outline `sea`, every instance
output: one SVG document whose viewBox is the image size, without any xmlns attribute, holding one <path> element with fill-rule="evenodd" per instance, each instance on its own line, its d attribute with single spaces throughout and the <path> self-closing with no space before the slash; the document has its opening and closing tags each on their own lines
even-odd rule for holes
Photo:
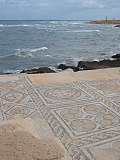
<svg viewBox="0 0 120 160">
<path fill-rule="evenodd" d="M 72 65 L 76 66 L 79 61 L 91 61 L 95 60 L 97 61 L 105 59 L 110 59 L 112 55 L 120 53 L 120 28 L 117 28 L 112 25 L 106 25 L 90 24 L 89 21 L 82 20 L 80 21 L 52 21 L 54 20 L 46 21 L 38 21 L 40 20 L 34 21 L 2 21 L 1 19 L 0 24 L 0 73 L 18 73 L 22 70 L 43 67 L 49 67 L 59 72 L 61 70 L 57 70 L 57 66 L 60 64 Z"/>
</svg>

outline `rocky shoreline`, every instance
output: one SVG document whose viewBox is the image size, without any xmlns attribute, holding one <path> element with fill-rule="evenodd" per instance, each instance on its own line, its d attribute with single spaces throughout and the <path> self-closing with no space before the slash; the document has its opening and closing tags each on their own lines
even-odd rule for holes
<svg viewBox="0 0 120 160">
<path fill-rule="evenodd" d="M 27 70 L 24 70 L 19 73 L 22 73 L 33 74 L 46 73 L 54 73 L 56 72 L 48 67 L 42 67 L 37 69 L 36 68 Z"/>
<path fill-rule="evenodd" d="M 75 72 L 85 70 L 89 70 L 102 69 L 107 68 L 120 67 L 120 54 L 115 54 L 117 55 L 113 55 L 111 58 L 114 60 L 110 60 L 94 61 L 79 61 L 77 66 L 69 66 L 64 64 L 60 64 L 57 68 L 57 69 L 61 69 L 63 71 L 68 69 L 72 69 L 74 73 Z M 47 73 L 55 73 L 55 71 L 47 67 L 42 67 L 44 68 L 33 69 L 29 70 L 24 70 L 20 72 L 22 73 L 32 74 Z"/>
<path fill-rule="evenodd" d="M 93 20 L 95 21 L 91 21 L 90 24 L 109 24 L 120 25 L 120 20 Z"/>
<path fill-rule="evenodd" d="M 114 60 L 110 60 L 94 61 L 79 61 L 77 66 L 68 66 L 64 64 L 60 64 L 58 67 L 58 69 L 66 70 L 67 69 L 73 69 L 74 72 L 85 70 L 89 70 L 102 69 L 107 68 L 120 67 L 120 54 L 115 54 L 117 55 L 113 55 L 111 58 Z"/>
<path fill-rule="evenodd" d="M 59 70 L 64 71 L 68 69 L 74 70 L 72 71 L 74 72 L 87 70 L 91 70 L 100 69 L 109 68 L 120 67 L 120 54 L 115 54 L 117 55 L 113 55 L 112 58 L 111 56 L 112 60 L 108 59 L 103 60 L 99 61 L 79 61 L 77 65 L 78 66 L 74 66 L 70 65 L 69 66 L 65 64 L 60 64 L 58 67 L 57 65 L 57 69 L 61 69 Z M 19 73 L 34 74 L 50 73 L 56 73 L 56 71 L 48 67 L 42 67 L 38 68 L 31 69 L 25 70 L 23 70 Z M 2 73 L 5 74 L 13 74 L 11 73 Z"/>
<path fill-rule="evenodd" d="M 120 28 L 120 20 L 97 20 L 89 22 L 91 24 L 104 24 L 111 25 L 109 24 L 116 25 L 113 27 L 117 27 Z"/>
</svg>

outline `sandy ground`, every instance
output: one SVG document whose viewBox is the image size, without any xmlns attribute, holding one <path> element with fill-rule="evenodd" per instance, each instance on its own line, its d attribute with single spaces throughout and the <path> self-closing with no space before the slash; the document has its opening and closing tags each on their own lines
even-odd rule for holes
<svg viewBox="0 0 120 160">
<path fill-rule="evenodd" d="M 15 118 L 15 120 L 11 120 L 0 124 L 0 160 L 44 160 L 64 160 L 68 159 L 65 156 L 65 151 L 64 149 L 58 140 L 54 138 L 45 138 L 39 137 L 36 131 L 33 126 L 32 119 L 28 118 L 24 119 L 20 118 Z"/>
</svg>

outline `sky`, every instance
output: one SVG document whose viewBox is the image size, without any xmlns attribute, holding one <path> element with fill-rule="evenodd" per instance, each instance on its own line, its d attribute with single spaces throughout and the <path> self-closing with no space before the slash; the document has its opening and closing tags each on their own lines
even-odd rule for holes
<svg viewBox="0 0 120 160">
<path fill-rule="evenodd" d="M 0 0 L 0 20 L 91 20 L 100 19 L 104 19 L 107 15 L 108 19 L 120 19 L 120 0 Z"/>
</svg>

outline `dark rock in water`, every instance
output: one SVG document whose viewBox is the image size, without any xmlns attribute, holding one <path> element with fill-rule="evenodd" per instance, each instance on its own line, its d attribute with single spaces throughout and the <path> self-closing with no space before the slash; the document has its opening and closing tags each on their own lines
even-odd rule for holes
<svg viewBox="0 0 120 160">
<path fill-rule="evenodd" d="M 15 73 L 10 73 L 12 72 L 8 73 L 0 73 L 0 75 L 6 75 L 13 74 Z"/>
<path fill-rule="evenodd" d="M 99 69 L 108 68 L 112 67 L 110 68 L 115 67 L 120 67 L 120 60 L 116 59 L 118 60 L 109 60 L 95 61 L 89 62 L 88 60 L 87 62 L 81 61 L 78 62 L 78 67 L 83 69 L 84 70 L 88 70 Z"/>
<path fill-rule="evenodd" d="M 119 27 L 120 29 L 120 24 L 117 25 L 113 27 Z"/>
<path fill-rule="evenodd" d="M 77 66 L 72 66 L 68 65 L 68 66 L 64 64 L 60 64 L 57 68 L 62 70 L 71 69 L 75 72 L 84 70 L 88 70 L 101 69 L 107 68 L 120 67 L 120 54 L 115 54 L 117 55 L 114 55 L 111 57 L 115 59 L 113 60 L 111 60 L 107 59 L 109 60 L 93 61 L 79 61 Z M 45 73 L 55 73 L 55 71 L 47 67 L 43 67 L 36 69 L 24 70 L 19 73 L 22 73 L 32 74 Z"/>
<path fill-rule="evenodd" d="M 36 69 L 24 70 L 19 73 L 22 73 L 33 74 L 46 73 L 55 73 L 55 71 L 47 67 L 43 67 Z"/>
<path fill-rule="evenodd" d="M 115 57 L 115 60 L 109 60 L 95 61 L 90 61 L 92 62 L 88 61 L 79 61 L 77 67 L 75 66 L 68 66 L 64 64 L 61 64 L 56 68 L 64 70 L 70 68 L 71 70 L 72 68 L 74 72 L 80 71 L 83 70 L 87 70 L 102 69 L 107 68 L 120 67 L 120 57 L 119 57 L 120 55 L 118 54 L 116 55 L 115 55 L 111 58 Z"/>
<path fill-rule="evenodd" d="M 78 67 L 72 66 L 68 66 L 64 64 L 61 64 L 56 68 L 64 70 L 69 69 L 73 69 L 74 73 L 75 72 L 79 70 Z"/>
<path fill-rule="evenodd" d="M 120 59 L 120 54 L 115 54 L 117 55 L 113 55 L 112 58 L 116 59 Z"/>
<path fill-rule="evenodd" d="M 65 64 L 61 64 L 57 67 L 58 69 L 62 69 L 62 70 L 68 69 L 69 68 L 69 66 L 67 66 Z M 71 66 L 70 67 L 71 67 Z"/>
</svg>

